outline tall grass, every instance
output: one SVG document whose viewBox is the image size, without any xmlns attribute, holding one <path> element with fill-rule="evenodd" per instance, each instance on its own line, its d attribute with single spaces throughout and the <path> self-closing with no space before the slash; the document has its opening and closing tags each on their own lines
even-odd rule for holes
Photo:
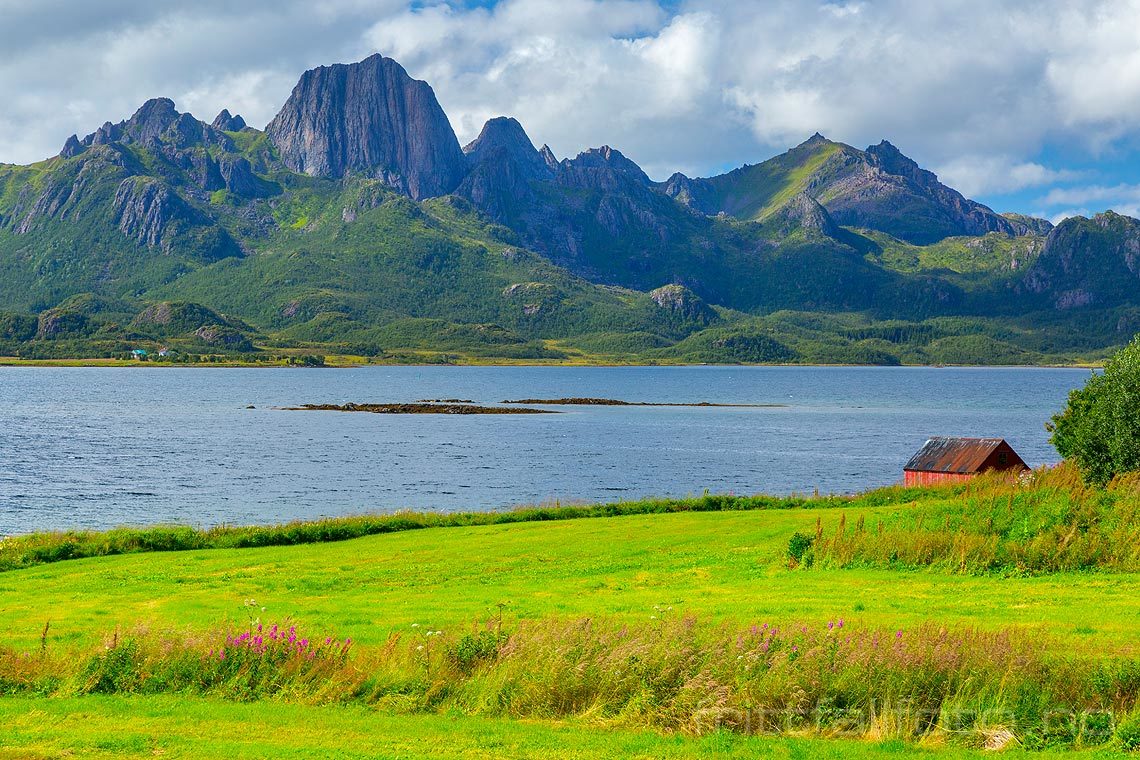
<svg viewBox="0 0 1140 760">
<path fill-rule="evenodd" d="M 423 529 L 685 512 L 707 512 L 838 507 L 870 507 L 909 502 L 922 492 L 898 487 L 875 490 L 856 496 L 791 497 L 715 495 L 678 499 L 654 499 L 603 504 L 529 507 L 497 512 L 433 513 L 400 512 L 386 515 L 366 515 L 266 526 L 220 526 L 202 530 L 188 526 L 159 526 L 147 528 L 120 528 L 103 532 L 79 531 L 37 533 L 0 538 L 0 572 L 64 560 L 129 553 L 278 546 L 339 541 L 372 535 Z"/>
<path fill-rule="evenodd" d="M 815 521 L 814 536 L 802 532 L 790 552 L 795 564 L 843 567 L 935 568 L 952 572 L 975 573 L 1035 574 L 1074 571 L 1140 571 L 1140 474 L 1119 478 L 1103 489 L 1086 486 L 1073 466 L 1064 465 L 1050 470 L 1038 470 L 1016 481 L 997 475 L 984 476 L 936 497 L 939 489 L 932 489 L 928 498 L 885 517 L 870 517 L 855 510 Z"/>
<path fill-rule="evenodd" d="M 987 632 L 927 625 L 911 630 L 854 629 L 840 620 L 808 625 L 757 624 L 744 629 L 704 625 L 694 619 L 670 616 L 636 625 L 596 619 L 544 619 L 503 626 L 498 620 L 459 631 L 409 630 L 372 649 L 358 652 L 348 640 L 326 637 L 303 638 L 296 629 L 258 624 L 206 633 L 139 632 L 110 638 L 100 650 L 86 654 L 0 651 L 0 693 L 82 694 L 95 693 L 179 693 L 245 701 L 274 699 L 312 703 L 356 703 L 393 713 L 458 711 L 462 713 L 535 719 L 584 718 L 605 725 L 651 728 L 696 735 L 724 729 L 744 733 L 804 733 L 945 741 L 972 746 L 1101 746 L 1132 725 L 1140 693 L 1140 660 L 1082 658 L 1014 632 Z"/>
</svg>

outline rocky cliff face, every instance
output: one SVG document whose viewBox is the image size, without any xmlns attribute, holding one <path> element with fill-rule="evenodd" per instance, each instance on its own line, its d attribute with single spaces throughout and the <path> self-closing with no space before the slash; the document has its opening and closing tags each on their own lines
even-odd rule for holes
<svg viewBox="0 0 1140 760">
<path fill-rule="evenodd" d="M 576 158 L 564 160 L 561 164 L 561 179 L 564 185 L 586 189 L 602 190 L 609 192 L 629 187 L 631 182 L 637 185 L 647 187 L 652 185 L 650 179 L 639 166 L 619 151 L 607 145 L 582 152 Z"/>
<path fill-rule="evenodd" d="M 1047 220 L 1016 213 L 1002 213 L 1003 217 L 1016 224 L 1024 226 L 1031 234 L 1043 236 L 1048 235 L 1055 226 Z"/>
<path fill-rule="evenodd" d="M 127 120 L 114 125 L 109 121 L 77 144 L 71 140 L 66 144 L 63 153 L 74 155 L 91 146 L 117 143 L 136 144 L 161 152 L 176 151 L 198 146 L 217 146 L 231 150 L 233 146 L 229 138 L 219 130 L 196 119 L 191 114 L 178 112 L 173 101 L 167 98 L 156 98 L 147 101 Z"/>
<path fill-rule="evenodd" d="M 118 146 L 97 146 L 84 152 L 81 160 L 69 163 L 44 178 L 39 187 L 29 184 L 20 189 L 15 206 L 6 213 L 0 211 L 0 227 L 9 226 L 18 235 L 27 234 L 41 225 L 54 221 L 69 220 L 76 223 L 83 218 L 85 199 L 97 194 L 103 182 L 115 182 L 139 169 L 136 162 Z"/>
<path fill-rule="evenodd" d="M 1140 289 L 1140 221 L 1109 211 L 1090 218 L 1071 217 L 1058 224 L 1047 237 L 1043 250 L 1027 271 L 1023 283 L 1028 292 L 1046 297 L 1055 308 L 1064 310 L 1086 306 L 1111 306 L 1134 302 Z"/>
<path fill-rule="evenodd" d="M 998 215 L 987 207 L 970 200 L 938 181 L 937 176 L 901 153 L 895 146 L 885 140 L 877 145 L 871 146 L 834 177 L 821 183 L 817 190 L 818 196 L 838 224 L 882 230 L 913 243 L 928 244 L 953 235 L 982 235 L 991 232 L 1019 235 L 1030 233 L 1028 226 Z"/>
<path fill-rule="evenodd" d="M 418 200 L 448 193 L 460 185 L 468 165 L 449 123 L 429 84 L 411 78 L 397 62 L 377 54 L 359 63 L 321 67 L 305 72 L 280 113 L 275 117 L 266 130 L 288 168 L 311 175 L 338 178 L 354 173 L 375 177 Z"/>
<path fill-rule="evenodd" d="M 188 252 L 196 258 L 211 260 L 243 255 L 240 248 L 228 233 L 207 216 L 189 204 L 162 180 L 154 177 L 129 177 L 120 183 L 113 200 L 113 218 L 122 234 L 140 244 L 169 255 L 179 248 L 184 236 L 190 245 Z"/>
<path fill-rule="evenodd" d="M 717 313 L 689 288 L 676 284 L 669 284 L 651 291 L 649 295 L 654 304 L 659 308 L 674 316 L 706 325 L 719 321 Z"/>
<path fill-rule="evenodd" d="M 488 121 L 477 138 L 463 149 L 471 168 L 469 173 L 456 192 L 472 201 L 479 209 L 497 221 L 507 223 L 518 215 L 521 209 L 534 201 L 535 191 L 531 183 L 552 180 L 555 176 L 556 168 L 549 165 L 544 155 L 536 150 L 518 121 L 510 118 L 500 117 Z"/>
<path fill-rule="evenodd" d="M 682 203 L 707 214 L 725 213 L 740 218 L 764 218 L 780 209 L 779 199 L 790 193 L 805 193 L 818 200 L 838 225 L 860 227 L 882 231 L 914 244 L 928 244 L 950 236 L 981 235 L 994 231 L 1014 235 L 1035 233 L 1041 226 L 1038 221 L 1004 217 L 939 182 L 935 174 L 923 169 L 886 140 L 862 151 L 816 134 L 800 145 L 765 162 L 706 179 L 692 179 L 676 173 L 658 189 Z"/>
<path fill-rule="evenodd" d="M 211 125 L 215 130 L 236 132 L 246 128 L 247 125 L 244 119 L 239 115 L 231 115 L 228 109 L 223 109 L 214 120 Z"/>
<path fill-rule="evenodd" d="M 521 126 L 513 119 L 500 118 L 489 121 L 478 138 L 465 148 L 472 170 L 456 192 L 470 199 L 481 211 L 517 231 L 526 245 L 580 274 L 607 282 L 626 283 L 648 277 L 658 251 L 676 237 L 677 218 L 692 215 L 655 189 L 649 179 L 636 163 L 609 146 L 587 150 L 574 158 L 558 161 L 547 145 L 537 152 Z"/>
<path fill-rule="evenodd" d="M 800 230 L 808 235 L 820 235 L 834 238 L 839 232 L 839 228 L 827 210 L 816 200 L 805 192 L 797 195 L 773 215 L 771 220 L 777 224 L 781 235 L 788 236 Z"/>
</svg>

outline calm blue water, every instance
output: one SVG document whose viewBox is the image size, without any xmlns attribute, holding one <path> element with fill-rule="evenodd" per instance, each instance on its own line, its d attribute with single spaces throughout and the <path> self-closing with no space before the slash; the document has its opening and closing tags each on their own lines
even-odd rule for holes
<svg viewBox="0 0 1140 760">
<path fill-rule="evenodd" d="M 36 530 L 179 522 L 197 525 L 258 523 L 392 510 L 494 510 L 527 503 L 606 500 L 712 492 L 849 492 L 896 482 L 907 459 L 931 435 L 1003 436 L 1033 465 L 1057 460 L 1042 425 L 1089 376 L 1085 370 L 767 367 L 613 368 L 451 367 L 373 367 L 349 370 L 126 368 L 0 368 L 0 536 Z M 777 409 L 564 407 L 564 414 L 507 416 L 387 415 L 276 411 L 269 407 L 304 403 L 413 401 L 424 398 L 462 398 L 491 403 L 514 397 L 591 396 L 644 401 L 785 404 Z"/>
</svg>

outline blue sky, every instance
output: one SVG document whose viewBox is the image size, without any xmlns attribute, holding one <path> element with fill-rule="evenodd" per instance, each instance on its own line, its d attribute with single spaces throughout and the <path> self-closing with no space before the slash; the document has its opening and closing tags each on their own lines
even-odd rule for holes
<svg viewBox="0 0 1140 760">
<path fill-rule="evenodd" d="M 1140 151 L 1133 139 L 1123 139 L 1101 149 L 1090 149 L 1079 144 L 1067 144 L 1062 141 L 1044 145 L 1038 153 L 1029 158 L 1033 162 L 1067 175 L 1044 185 L 1030 187 L 1011 192 L 984 192 L 975 194 L 975 199 L 1002 211 L 1013 210 L 1054 220 L 1076 214 L 1087 216 L 1109 208 L 1133 216 L 1140 216 Z"/>
<path fill-rule="evenodd" d="M 126 118 L 148 97 L 165 96 L 207 121 L 225 106 L 259 127 L 271 120 L 302 71 L 316 65 L 362 59 L 377 50 L 400 61 L 413 76 L 431 82 L 462 142 L 474 137 L 487 117 L 517 116 L 537 144 L 548 143 L 560 157 L 605 143 L 618 147 L 659 180 L 676 171 L 702 176 L 767 158 L 818 132 L 861 148 L 885 138 L 962 192 L 997 209 L 1058 218 L 1108 209 L 1140 216 L 1140 0 L 942 0 L 931 4 L 906 0 L 517 0 L 453 2 L 438 0 L 198 0 L 110 0 L 86 5 L 67 0 L 1 0 L 0 50 L 0 161 L 27 163 L 55 154 L 70 133 L 87 134 L 105 121 Z"/>
</svg>

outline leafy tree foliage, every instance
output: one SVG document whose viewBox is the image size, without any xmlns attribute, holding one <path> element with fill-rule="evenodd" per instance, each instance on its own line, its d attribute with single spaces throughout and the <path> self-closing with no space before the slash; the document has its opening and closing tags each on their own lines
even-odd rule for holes
<svg viewBox="0 0 1140 760">
<path fill-rule="evenodd" d="M 1104 373 L 1092 376 L 1085 386 L 1071 392 L 1066 410 L 1054 416 L 1048 428 L 1052 433 L 1051 441 L 1062 456 L 1075 462 L 1087 482 L 1102 486 L 1117 475 L 1140 470 L 1140 335 L 1106 363 Z"/>
</svg>

